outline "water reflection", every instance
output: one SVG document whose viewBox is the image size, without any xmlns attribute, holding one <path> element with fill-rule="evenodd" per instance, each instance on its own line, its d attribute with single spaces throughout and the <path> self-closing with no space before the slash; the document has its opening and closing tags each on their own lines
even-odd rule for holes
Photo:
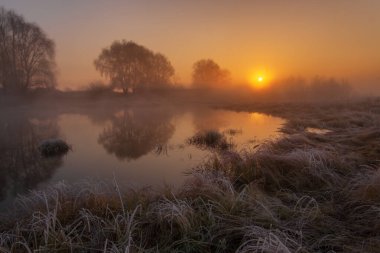
<svg viewBox="0 0 380 253">
<path fill-rule="evenodd" d="M 253 145 L 256 145 L 266 139 L 278 137 L 278 128 L 284 123 L 283 119 L 260 113 L 255 113 L 235 112 L 227 110 L 207 110 L 203 109 L 194 111 L 193 123 L 194 127 L 197 132 L 212 131 L 217 131 L 223 134 L 227 137 L 229 142 L 232 142 L 237 145 L 237 149 L 248 148 Z"/>
<path fill-rule="evenodd" d="M 259 142 L 276 134 L 277 130 L 284 120 L 259 113 L 239 113 L 226 110 L 217 110 L 202 108 L 180 108 L 153 106 L 129 106 L 109 107 L 100 105 L 81 107 L 74 106 L 43 111 L 37 108 L 19 110 L 15 109 L 4 110 L 0 109 L 0 185 L 0 206 L 16 195 L 46 184 L 61 182 L 76 183 L 87 179 L 112 180 L 115 176 L 119 182 L 137 186 L 149 185 L 156 186 L 165 182 L 172 185 L 180 185 L 185 178 L 184 173 L 204 162 L 211 153 L 207 150 L 202 150 L 186 144 L 188 139 L 199 131 L 212 129 L 218 131 L 226 136 L 228 142 L 234 143 L 238 149 L 254 146 Z M 64 158 L 42 159 L 36 147 L 43 139 L 62 138 L 73 148 Z"/>
<path fill-rule="evenodd" d="M 165 151 L 166 144 L 173 134 L 175 129 L 174 125 L 170 123 L 171 115 L 167 112 L 158 109 L 156 110 L 134 110 L 130 109 L 121 111 L 115 114 L 111 121 L 111 125 L 106 127 L 99 136 L 98 141 L 106 149 L 108 153 L 113 154 L 120 160 L 135 160 L 148 153 L 154 150 L 159 154 Z"/>
<path fill-rule="evenodd" d="M 56 120 L 52 119 L 40 119 L 34 118 L 30 119 L 30 115 L 18 112 L 17 114 L 1 113 L 0 117 L 2 118 L 0 125 L 0 200 L 6 199 L 34 188 L 40 183 L 49 179 L 53 174 L 56 168 L 62 166 L 62 158 L 42 158 L 37 147 L 43 139 L 57 137 L 59 132 Z"/>
<path fill-rule="evenodd" d="M 223 128 L 225 128 L 228 124 L 241 123 L 239 122 L 229 122 L 229 118 L 223 110 L 213 110 L 197 109 L 199 110 L 194 110 L 193 115 L 194 115 L 193 119 L 193 123 L 195 128 L 198 132 L 210 130 L 214 130 L 218 131 Z"/>
</svg>

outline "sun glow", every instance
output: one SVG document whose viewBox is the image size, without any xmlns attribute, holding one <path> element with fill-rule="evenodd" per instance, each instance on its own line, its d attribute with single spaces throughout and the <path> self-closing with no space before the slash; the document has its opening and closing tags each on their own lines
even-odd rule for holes
<svg viewBox="0 0 380 253">
<path fill-rule="evenodd" d="M 267 71 L 258 71 L 250 75 L 249 82 L 252 87 L 256 89 L 261 89 L 266 87 L 270 84 L 269 83 L 270 76 Z"/>
</svg>

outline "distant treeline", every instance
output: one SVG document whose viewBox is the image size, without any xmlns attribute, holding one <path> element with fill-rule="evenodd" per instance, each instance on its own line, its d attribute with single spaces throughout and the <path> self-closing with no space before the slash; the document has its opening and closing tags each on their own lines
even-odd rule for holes
<svg viewBox="0 0 380 253">
<path fill-rule="evenodd" d="M 268 99 L 292 102 L 313 101 L 323 101 L 340 100 L 349 98 L 353 96 L 354 94 L 352 86 L 345 80 L 338 80 L 333 78 L 317 77 L 308 80 L 298 77 L 299 78 L 292 77 L 286 79 L 280 80 L 274 83 L 272 83 L 270 87 L 260 95 Z"/>
<path fill-rule="evenodd" d="M 6 94 L 23 94 L 32 91 L 55 89 L 56 85 L 55 72 L 55 48 L 54 43 L 36 24 L 25 21 L 23 17 L 13 12 L 0 7 L 0 92 Z M 164 55 L 149 49 L 132 41 L 115 41 L 108 47 L 103 49 L 94 62 L 94 66 L 107 81 L 96 81 L 89 84 L 84 90 L 89 96 L 96 97 L 114 93 L 141 93 L 178 88 L 174 81 L 175 70 L 168 58 Z M 192 89 L 201 91 L 208 94 L 223 96 L 240 95 L 256 100 L 287 100 L 302 101 L 339 99 L 348 97 L 353 93 L 350 85 L 346 82 L 328 78 L 315 78 L 309 82 L 299 78 L 290 78 L 272 83 L 262 90 L 258 91 L 250 88 L 249 84 L 239 85 L 234 85 L 231 80 L 229 71 L 220 67 L 213 59 L 202 59 L 193 63 L 192 76 Z"/>
</svg>

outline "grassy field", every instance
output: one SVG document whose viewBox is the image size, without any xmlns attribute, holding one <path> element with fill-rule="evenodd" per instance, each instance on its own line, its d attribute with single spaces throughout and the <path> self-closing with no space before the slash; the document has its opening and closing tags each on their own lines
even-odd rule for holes
<svg viewBox="0 0 380 253">
<path fill-rule="evenodd" d="M 43 191 L 34 192 L 27 196 L 19 198 L 14 211 L 1 217 L 0 234 L 0 252 L 91 252 L 298 252 L 380 252 L 380 99 L 370 99 L 363 101 L 328 104 L 252 104 L 228 106 L 232 110 L 261 112 L 283 117 L 288 120 L 281 130 L 284 134 L 281 138 L 268 141 L 249 150 L 236 152 L 232 149 L 218 149 L 210 160 L 191 171 L 187 182 L 177 190 L 166 186 L 160 190 L 123 188 L 115 182 L 111 185 L 97 182 L 78 185 L 68 185 L 60 184 Z"/>
</svg>

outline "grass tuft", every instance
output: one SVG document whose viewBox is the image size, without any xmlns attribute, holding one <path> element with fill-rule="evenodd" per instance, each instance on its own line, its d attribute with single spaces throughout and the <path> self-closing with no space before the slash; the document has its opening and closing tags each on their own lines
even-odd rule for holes
<svg viewBox="0 0 380 253">
<path fill-rule="evenodd" d="M 231 144 L 233 143 L 229 143 L 224 135 L 218 131 L 214 130 L 209 130 L 205 131 L 202 131 L 195 134 L 195 135 L 188 139 L 188 144 L 197 146 L 199 148 L 204 149 L 223 150 L 227 150 L 234 146 Z"/>
</svg>

